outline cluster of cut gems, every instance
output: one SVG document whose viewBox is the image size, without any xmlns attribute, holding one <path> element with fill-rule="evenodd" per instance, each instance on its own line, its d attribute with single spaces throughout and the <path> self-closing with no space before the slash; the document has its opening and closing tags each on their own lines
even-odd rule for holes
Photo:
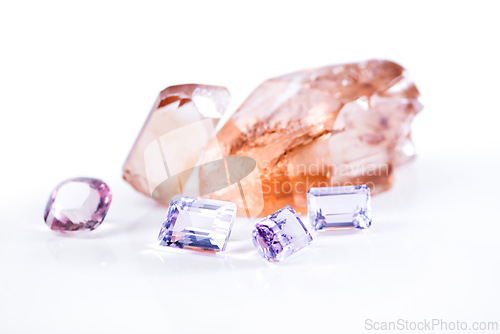
<svg viewBox="0 0 500 334">
<path fill-rule="evenodd" d="M 329 66 L 287 74 L 263 82 L 220 128 L 215 137 L 215 128 L 229 103 L 230 92 L 223 87 L 194 84 L 171 86 L 161 92 L 123 166 L 123 178 L 138 191 L 162 203 L 170 203 L 167 216 L 158 235 L 159 245 L 208 252 L 222 252 L 226 247 L 237 211 L 250 217 L 271 214 L 257 223 L 253 232 L 253 242 L 264 258 L 270 261 L 280 261 L 309 245 L 313 239 L 308 230 L 367 229 L 371 224 L 370 189 L 364 185 L 318 188 L 313 187 L 322 184 L 351 184 L 359 182 L 360 177 L 376 186 L 378 192 L 392 187 L 392 169 L 416 156 L 411 139 L 410 122 L 422 108 L 419 99 L 420 94 L 403 67 L 390 61 L 371 60 L 365 62 Z M 57 232 L 92 231 L 100 225 L 107 214 L 112 196 L 109 188 L 101 179 L 75 178 L 63 182 L 55 188 L 47 204 L 44 217 L 46 224 Z M 283 168 L 293 171 L 305 166 L 307 171 L 318 170 L 314 164 L 319 158 L 331 172 L 321 176 L 304 173 L 285 175 Z M 278 189 L 284 187 L 271 187 L 270 182 L 280 185 L 292 182 L 292 191 L 286 196 L 275 191 L 262 192 L 263 187 Z M 307 201 L 308 227 L 304 224 L 290 205 L 275 211 L 286 203 L 293 204 L 299 213 L 304 213 Z M 347 174 L 336 173 L 335 166 L 352 164 L 360 167 Z M 301 184 L 313 186 L 305 197 Z M 379 171 L 387 171 L 382 178 Z M 316 179 L 311 185 L 308 179 Z"/>
<path fill-rule="evenodd" d="M 314 188 L 310 189 L 307 195 L 308 203 L 308 214 L 309 226 L 315 230 L 331 230 L 351 228 L 365 229 L 371 225 L 370 190 L 366 185 L 356 186 Z M 310 244 L 312 237 L 292 207 L 286 206 L 257 223 L 253 232 L 253 240 L 254 244 L 265 259 L 272 262 L 279 262 Z"/>
<path fill-rule="evenodd" d="M 166 219 L 161 228 L 158 238 L 160 245 L 184 249 L 217 253 L 225 250 L 235 218 L 237 209 L 235 203 L 180 195 L 175 195 L 170 203 Z M 65 181 L 55 188 L 47 204 L 44 220 L 51 229 L 61 232 L 84 230 L 92 230 L 101 224 L 108 210 L 111 200 L 111 193 L 108 186 L 102 180 L 87 178 L 76 178 Z M 353 186 L 318 188 L 311 188 L 307 195 L 309 227 L 316 230 L 355 228 L 364 229 L 371 226 L 370 188 L 363 186 Z M 260 220 L 253 231 L 253 243 L 265 260 L 279 262 L 309 245 L 313 240 L 307 228 L 291 206 L 285 207 Z"/>
</svg>

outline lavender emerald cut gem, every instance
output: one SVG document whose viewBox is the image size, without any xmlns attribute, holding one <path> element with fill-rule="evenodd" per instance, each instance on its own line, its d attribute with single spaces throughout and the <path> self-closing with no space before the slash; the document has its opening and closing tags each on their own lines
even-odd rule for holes
<svg viewBox="0 0 500 334">
<path fill-rule="evenodd" d="M 254 244 L 266 260 L 274 262 L 278 262 L 305 247 L 312 241 L 312 237 L 294 210 L 291 206 L 286 206 L 258 222 L 253 232 L 253 240 Z"/>
<path fill-rule="evenodd" d="M 203 251 L 214 252 L 224 251 L 232 228 L 236 213 L 236 203 L 208 199 L 198 198 L 187 196 L 177 195 L 172 198 L 169 206 L 166 220 L 163 224 L 158 237 L 161 246 L 168 246 L 172 247 Z"/>
<path fill-rule="evenodd" d="M 370 193 L 370 189 L 365 185 L 349 186 L 317 188 L 312 188 L 308 191 L 307 196 L 308 217 L 311 227 L 317 230 L 328 229 L 334 229 L 355 228 L 364 229 L 370 227 L 372 220 L 371 216 Z"/>
<path fill-rule="evenodd" d="M 98 179 L 81 177 L 67 180 L 58 185 L 53 191 L 46 206 L 44 217 L 46 223 L 51 229 L 59 232 L 80 231 L 92 231 L 101 224 L 107 213 L 112 197 L 109 187 L 102 181 Z"/>
</svg>

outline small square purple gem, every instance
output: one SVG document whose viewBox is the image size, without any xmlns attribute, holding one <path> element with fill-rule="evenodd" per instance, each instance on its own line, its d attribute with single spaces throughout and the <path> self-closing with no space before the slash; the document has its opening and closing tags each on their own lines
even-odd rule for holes
<svg viewBox="0 0 500 334">
<path fill-rule="evenodd" d="M 310 244 L 312 238 L 308 231 L 292 207 L 286 206 L 258 222 L 253 232 L 253 240 L 254 244 L 266 260 L 274 262 L 278 262 L 282 260 Z"/>
</svg>

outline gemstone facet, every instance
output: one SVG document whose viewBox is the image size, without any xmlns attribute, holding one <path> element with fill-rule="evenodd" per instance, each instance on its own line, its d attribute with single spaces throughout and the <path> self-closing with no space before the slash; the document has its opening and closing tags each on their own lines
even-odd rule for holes
<svg viewBox="0 0 500 334">
<path fill-rule="evenodd" d="M 53 230 L 60 232 L 64 232 L 84 230 L 90 231 L 95 229 L 101 224 L 107 213 L 112 199 L 112 195 L 108 186 L 102 180 L 91 178 L 74 178 L 65 181 L 58 185 L 53 191 L 46 206 L 44 217 L 46 224 Z"/>
<path fill-rule="evenodd" d="M 292 207 L 286 206 L 258 222 L 253 232 L 253 242 L 263 257 L 267 260 L 273 262 L 278 262 L 282 260 L 310 244 L 312 238 L 308 231 Z"/>
<path fill-rule="evenodd" d="M 312 188 L 307 192 L 308 215 L 309 223 L 312 228 L 317 230 L 328 229 L 336 229 L 355 228 L 364 229 L 370 227 L 372 221 L 370 199 L 370 189 L 364 184 L 359 186 L 326 187 L 322 188 Z"/>
<path fill-rule="evenodd" d="M 236 206 L 234 203 L 179 195 L 173 197 L 168 210 L 167 217 L 161 228 L 158 238 L 161 246 L 167 246 L 201 251 L 216 252 L 224 251 L 232 228 L 236 213 Z"/>
<path fill-rule="evenodd" d="M 394 167 L 411 159 L 414 155 L 411 144 L 410 128 L 412 120 L 422 107 L 419 101 L 419 92 L 403 67 L 393 62 L 382 60 L 371 60 L 365 62 L 330 66 L 296 72 L 267 80 L 255 89 L 217 134 L 217 143 L 209 144 L 206 155 L 211 155 L 212 149 L 226 156 L 248 156 L 256 161 L 262 185 L 254 183 L 254 192 L 261 186 L 264 196 L 264 208 L 261 215 L 266 215 L 290 203 L 298 212 L 306 213 L 306 191 L 312 187 L 324 187 L 367 184 L 375 194 L 387 190 L 392 186 Z M 214 199 L 225 200 L 232 197 L 227 189 L 221 189 L 209 195 Z M 246 204 L 253 206 L 250 198 Z"/>
</svg>

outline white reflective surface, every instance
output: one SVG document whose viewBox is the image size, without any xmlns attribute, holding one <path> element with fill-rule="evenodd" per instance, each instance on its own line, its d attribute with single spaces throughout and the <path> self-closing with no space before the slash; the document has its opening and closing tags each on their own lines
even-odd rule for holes
<svg viewBox="0 0 500 334">
<path fill-rule="evenodd" d="M 327 326 L 333 330 L 364 329 L 364 318 L 383 319 L 438 317 L 449 319 L 494 320 L 500 294 L 496 284 L 500 276 L 497 264 L 500 260 L 498 241 L 499 225 L 494 213 L 498 203 L 497 187 L 487 179 L 478 179 L 476 184 L 461 185 L 456 181 L 464 177 L 462 170 L 475 166 L 455 156 L 443 161 L 438 157 L 422 154 L 418 160 L 400 170 L 394 190 L 373 198 L 374 223 L 369 230 L 314 233 L 313 244 L 278 264 L 271 264 L 261 259 L 251 240 L 252 223 L 244 219 L 237 220 L 225 253 L 210 255 L 157 246 L 156 237 L 167 209 L 155 204 L 135 193 L 118 178 L 108 180 L 115 196 L 107 218 L 96 231 L 77 237 L 60 236 L 49 230 L 43 222 L 42 215 L 45 197 L 41 188 L 39 196 L 28 196 L 3 213 L 0 238 L 1 293 L 2 329 L 50 329 L 57 333 L 67 332 L 85 333 L 97 328 L 107 332 L 130 332 L 168 329 L 168 332 L 189 332 L 193 329 L 211 332 L 230 331 L 245 323 L 244 330 L 257 330 L 262 326 L 271 329 L 289 328 L 295 330 Z M 483 173 L 492 175 L 500 169 L 498 160 L 483 161 Z"/>
</svg>

